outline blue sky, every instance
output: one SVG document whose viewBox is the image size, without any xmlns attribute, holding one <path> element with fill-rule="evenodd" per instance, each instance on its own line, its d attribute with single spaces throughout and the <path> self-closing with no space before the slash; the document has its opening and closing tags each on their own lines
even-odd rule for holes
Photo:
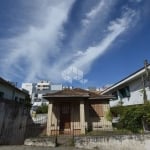
<svg viewBox="0 0 150 150">
<path fill-rule="evenodd" d="M 0 5 L 0 76 L 8 80 L 14 81 L 19 83 L 24 82 L 35 82 L 39 80 L 50 80 L 56 83 L 63 83 L 67 85 L 82 86 L 84 82 L 84 87 L 93 86 L 101 87 L 108 84 L 112 84 L 125 77 L 131 73 L 142 67 L 145 59 L 150 60 L 150 0 L 67 0 L 7 0 L 1 0 Z"/>
</svg>

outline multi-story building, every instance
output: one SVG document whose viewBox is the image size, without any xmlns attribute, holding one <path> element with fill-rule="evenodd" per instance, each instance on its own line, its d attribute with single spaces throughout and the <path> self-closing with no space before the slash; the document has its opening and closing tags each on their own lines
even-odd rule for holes
<svg viewBox="0 0 150 150">
<path fill-rule="evenodd" d="M 48 93 L 52 93 L 63 89 L 62 84 L 54 84 L 49 81 L 41 81 L 37 83 L 22 83 L 22 89 L 24 89 L 28 91 L 29 91 L 30 96 L 32 101 L 33 106 L 41 106 L 43 104 L 48 104 L 48 101 L 42 97 L 42 95 Z"/>
</svg>

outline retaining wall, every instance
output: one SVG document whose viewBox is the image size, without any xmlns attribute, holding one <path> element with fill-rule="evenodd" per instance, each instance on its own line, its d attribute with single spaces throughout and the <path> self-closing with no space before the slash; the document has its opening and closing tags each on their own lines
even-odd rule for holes
<svg viewBox="0 0 150 150">
<path fill-rule="evenodd" d="M 146 134 L 142 135 L 124 135 L 106 136 L 95 136 L 79 137 L 75 137 L 75 147 L 77 148 L 92 149 L 109 150 L 150 150 L 150 134 Z"/>
</svg>

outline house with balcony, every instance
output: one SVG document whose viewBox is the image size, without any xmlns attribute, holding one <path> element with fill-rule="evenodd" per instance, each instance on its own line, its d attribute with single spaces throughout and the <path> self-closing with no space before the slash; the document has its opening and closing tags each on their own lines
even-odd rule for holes
<svg viewBox="0 0 150 150">
<path fill-rule="evenodd" d="M 134 105 L 141 104 L 145 103 L 145 102 L 150 100 L 150 64 L 146 63 L 144 67 L 131 74 L 118 82 L 114 84 L 108 88 L 104 90 L 101 94 L 110 94 L 114 96 L 114 98 L 110 100 L 110 107 L 112 107 L 120 105 L 125 106 L 130 105 Z"/>
</svg>

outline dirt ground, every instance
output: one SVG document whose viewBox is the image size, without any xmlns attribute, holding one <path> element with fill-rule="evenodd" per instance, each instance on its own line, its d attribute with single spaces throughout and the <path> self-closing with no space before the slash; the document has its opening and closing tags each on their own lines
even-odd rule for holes
<svg viewBox="0 0 150 150">
<path fill-rule="evenodd" d="M 0 150 L 82 150 L 80 149 L 79 149 L 73 147 L 58 147 L 54 148 L 46 147 L 42 147 L 28 146 L 0 146 Z"/>
</svg>

